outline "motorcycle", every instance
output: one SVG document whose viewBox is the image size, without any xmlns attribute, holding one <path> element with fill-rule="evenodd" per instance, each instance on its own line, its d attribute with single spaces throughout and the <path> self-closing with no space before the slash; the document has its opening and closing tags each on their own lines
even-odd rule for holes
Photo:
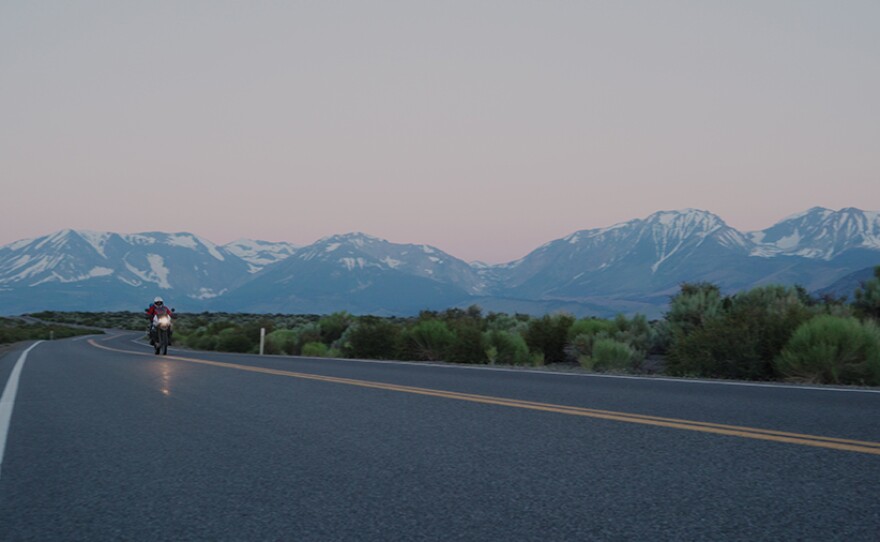
<svg viewBox="0 0 880 542">
<path fill-rule="evenodd" d="M 154 315 L 152 321 L 150 332 L 150 338 L 155 350 L 155 355 L 167 355 L 167 350 L 171 340 L 172 326 L 172 321 L 170 312 L 162 315 Z"/>
</svg>

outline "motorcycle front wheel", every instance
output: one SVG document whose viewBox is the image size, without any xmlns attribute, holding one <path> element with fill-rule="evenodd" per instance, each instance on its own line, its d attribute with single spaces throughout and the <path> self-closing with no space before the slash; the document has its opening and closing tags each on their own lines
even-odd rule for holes
<svg viewBox="0 0 880 542">
<path fill-rule="evenodd" d="M 156 350 L 156 354 L 167 355 L 168 343 L 168 339 L 169 339 L 167 330 L 160 330 L 160 337 L 159 344 Z"/>
</svg>

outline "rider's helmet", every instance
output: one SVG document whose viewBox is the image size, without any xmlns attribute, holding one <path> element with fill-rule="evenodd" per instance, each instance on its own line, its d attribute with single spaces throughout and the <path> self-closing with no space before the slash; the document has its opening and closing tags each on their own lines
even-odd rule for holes
<svg viewBox="0 0 880 542">
<path fill-rule="evenodd" d="M 162 298 L 157 296 L 154 300 L 154 304 L 160 306 L 161 306 L 165 303 L 164 302 Z"/>
</svg>

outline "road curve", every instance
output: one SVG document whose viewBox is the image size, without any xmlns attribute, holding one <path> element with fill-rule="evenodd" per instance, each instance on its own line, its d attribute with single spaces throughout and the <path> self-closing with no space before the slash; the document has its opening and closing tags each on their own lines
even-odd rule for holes
<svg viewBox="0 0 880 542">
<path fill-rule="evenodd" d="M 129 333 L 47 342 L 32 348 L 23 367 L 0 466 L 0 537 L 4 540 L 866 540 L 877 540 L 880 522 L 880 393 L 647 379 L 611 378 L 447 366 L 239 355 L 173 350 L 168 357 L 156 357 Z M 7 383 L 25 345 L 0 358 L 0 387 Z"/>
</svg>

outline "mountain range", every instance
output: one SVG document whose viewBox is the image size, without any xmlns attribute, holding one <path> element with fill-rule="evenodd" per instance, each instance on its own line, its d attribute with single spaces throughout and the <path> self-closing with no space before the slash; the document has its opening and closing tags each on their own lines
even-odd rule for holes
<svg viewBox="0 0 880 542">
<path fill-rule="evenodd" d="M 477 304 L 487 310 L 539 314 L 563 310 L 579 315 L 609 316 L 621 312 L 658 316 L 683 282 L 710 281 L 729 293 L 765 284 L 799 284 L 811 291 L 834 292 L 835 284 L 848 285 L 880 262 L 880 213 L 849 208 L 837 211 L 816 207 L 757 232 L 740 232 L 709 211 L 695 210 L 665 211 L 605 228 L 582 230 L 539 247 L 519 260 L 499 265 L 468 263 L 428 245 L 397 244 L 361 233 L 330 236 L 302 248 L 289 243 L 243 240 L 219 246 L 194 234 L 153 232 L 132 234 L 66 230 L 0 247 L 0 315 L 47 310 L 139 310 L 157 294 L 181 311 L 220 310 L 238 312 L 327 313 L 344 309 L 355 314 L 408 315 L 423 310 Z"/>
</svg>

